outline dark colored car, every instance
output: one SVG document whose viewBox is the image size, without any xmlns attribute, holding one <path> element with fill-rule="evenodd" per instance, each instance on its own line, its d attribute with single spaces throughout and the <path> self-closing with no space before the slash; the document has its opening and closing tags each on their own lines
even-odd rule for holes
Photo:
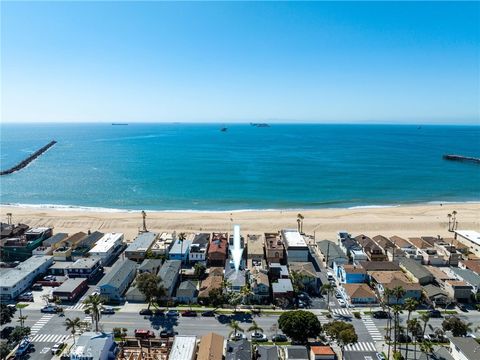
<svg viewBox="0 0 480 360">
<path fill-rule="evenodd" d="M 59 312 L 59 307 L 49 305 L 51 306 L 46 306 L 41 309 L 41 312 L 44 313 L 55 313 Z"/>
<path fill-rule="evenodd" d="M 40 291 L 44 289 L 43 288 L 42 284 L 36 283 L 33 285 L 32 286 L 32 290 L 36 291 Z"/>
<path fill-rule="evenodd" d="M 271 340 L 273 341 L 271 342 L 287 342 L 288 340 L 287 336 L 286 336 L 282 334 L 279 334 L 272 336 Z"/>
<path fill-rule="evenodd" d="M 372 314 L 374 318 L 381 319 L 388 319 L 390 317 L 389 313 L 385 311 L 380 310 L 378 311 L 374 311 Z"/>
<path fill-rule="evenodd" d="M 144 329 L 135 329 L 134 333 L 136 338 L 154 338 L 155 336 L 154 332 L 150 330 Z"/>
<path fill-rule="evenodd" d="M 467 307 L 463 304 L 459 304 L 461 303 L 457 304 L 457 306 L 460 310 L 464 312 L 468 312 L 468 311 Z"/>
<path fill-rule="evenodd" d="M 428 313 L 428 315 L 432 318 L 441 318 L 442 316 L 441 312 L 438 310 L 430 310 Z"/>
<path fill-rule="evenodd" d="M 174 337 L 176 334 L 177 333 L 172 330 L 164 330 L 160 332 L 160 338 L 167 338 Z"/>
<path fill-rule="evenodd" d="M 203 311 L 201 315 L 205 317 L 215 317 L 215 312 L 213 311 L 205 311 L 204 313 Z"/>
<path fill-rule="evenodd" d="M 197 312 L 190 310 L 186 310 L 188 311 L 184 311 L 181 315 L 181 316 L 186 317 L 197 317 Z"/>
<path fill-rule="evenodd" d="M 153 313 L 153 311 L 149 309 L 141 309 L 139 313 L 141 315 L 152 315 Z"/>
</svg>

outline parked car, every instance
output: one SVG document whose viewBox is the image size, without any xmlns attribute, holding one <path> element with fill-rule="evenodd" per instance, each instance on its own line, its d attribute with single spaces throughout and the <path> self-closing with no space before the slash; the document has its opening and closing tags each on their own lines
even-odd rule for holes
<svg viewBox="0 0 480 360">
<path fill-rule="evenodd" d="M 457 303 L 457 306 L 460 310 L 464 312 L 468 312 L 468 311 L 467 307 L 463 304 L 459 303 L 458 305 Z"/>
<path fill-rule="evenodd" d="M 141 309 L 139 313 L 141 315 L 152 315 L 153 313 L 153 311 L 149 309 Z"/>
<path fill-rule="evenodd" d="M 346 307 L 346 303 L 343 299 L 339 299 L 337 300 L 340 306 L 340 307 L 344 308 Z"/>
<path fill-rule="evenodd" d="M 44 277 L 43 280 L 44 281 L 51 282 L 56 281 L 56 277 L 52 275 L 48 275 Z"/>
<path fill-rule="evenodd" d="M 428 311 L 429 316 L 432 318 L 441 318 L 442 316 L 441 312 L 438 310 L 432 310 Z"/>
<path fill-rule="evenodd" d="M 407 343 L 411 342 L 411 337 L 408 335 L 402 334 L 398 334 L 397 337 L 397 342 L 403 343 Z"/>
<path fill-rule="evenodd" d="M 204 313 L 203 311 L 201 315 L 205 317 L 215 317 L 215 312 L 213 311 L 205 311 Z"/>
<path fill-rule="evenodd" d="M 251 335 L 251 339 L 252 341 L 261 342 L 267 342 L 268 340 L 267 336 L 265 334 L 256 332 L 253 332 Z"/>
<path fill-rule="evenodd" d="M 182 312 L 181 316 L 184 317 L 197 317 L 197 313 L 196 311 L 188 310 L 183 312 Z"/>
<path fill-rule="evenodd" d="M 58 342 L 60 343 L 56 343 L 51 349 L 51 351 L 52 355 L 56 355 L 60 353 L 62 350 L 64 346 L 64 343 L 62 342 Z"/>
<path fill-rule="evenodd" d="M 288 340 L 287 336 L 286 336 L 282 334 L 278 334 L 276 335 L 275 335 L 271 338 L 272 342 L 287 342 Z"/>
<path fill-rule="evenodd" d="M 144 338 L 154 338 L 155 336 L 154 332 L 150 330 L 144 329 L 135 329 L 134 333 L 135 335 L 135 337 Z"/>
<path fill-rule="evenodd" d="M 27 338 L 24 338 L 20 343 L 15 353 L 16 358 L 17 357 L 21 357 L 28 353 L 33 347 L 34 346 L 32 342 Z"/>
<path fill-rule="evenodd" d="M 43 313 L 56 313 L 60 311 L 60 308 L 58 306 L 50 305 L 42 308 L 41 311 Z"/>
<path fill-rule="evenodd" d="M 230 337 L 230 340 L 234 341 L 238 341 L 244 339 L 246 339 L 246 335 L 242 333 L 236 333 L 238 334 L 232 333 Z"/>
<path fill-rule="evenodd" d="M 381 310 L 377 311 L 374 311 L 372 314 L 374 318 L 381 319 L 388 319 L 390 316 L 388 312 Z"/>
<path fill-rule="evenodd" d="M 170 310 L 166 312 L 166 316 L 171 317 L 175 317 L 179 316 L 179 312 L 175 310 Z"/>
<path fill-rule="evenodd" d="M 384 360 L 386 359 L 384 355 L 382 353 L 378 353 L 377 351 L 376 355 L 377 359 L 380 360 Z"/>
<path fill-rule="evenodd" d="M 107 306 L 108 307 L 104 307 L 101 311 L 101 314 L 115 314 L 115 310 L 111 307 Z"/>
<path fill-rule="evenodd" d="M 21 301 L 32 302 L 34 301 L 33 294 L 30 292 L 24 292 L 18 296 L 18 300 Z"/>
<path fill-rule="evenodd" d="M 39 291 L 43 290 L 43 288 L 42 284 L 38 283 L 36 283 L 32 285 L 32 290 L 35 291 Z"/>
<path fill-rule="evenodd" d="M 174 337 L 177 333 L 172 330 L 164 330 L 160 332 L 160 338 L 167 338 Z"/>
<path fill-rule="evenodd" d="M 310 301 L 310 298 L 308 294 L 304 292 L 302 292 L 298 294 L 298 298 L 304 301 Z"/>
</svg>

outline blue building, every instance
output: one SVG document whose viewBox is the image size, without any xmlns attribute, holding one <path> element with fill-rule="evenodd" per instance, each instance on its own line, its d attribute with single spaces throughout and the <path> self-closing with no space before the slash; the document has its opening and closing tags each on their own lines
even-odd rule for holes
<svg viewBox="0 0 480 360">
<path fill-rule="evenodd" d="M 365 283 L 367 280 L 367 275 L 366 271 L 362 266 L 356 265 L 343 264 L 338 266 L 338 273 L 339 281 L 346 284 Z"/>
<path fill-rule="evenodd" d="M 182 261 L 183 264 L 187 263 L 189 259 L 190 247 L 192 244 L 193 240 L 190 236 L 188 238 L 182 241 L 178 239 L 175 242 L 170 250 L 169 255 L 169 259 L 172 260 L 178 260 Z"/>
</svg>

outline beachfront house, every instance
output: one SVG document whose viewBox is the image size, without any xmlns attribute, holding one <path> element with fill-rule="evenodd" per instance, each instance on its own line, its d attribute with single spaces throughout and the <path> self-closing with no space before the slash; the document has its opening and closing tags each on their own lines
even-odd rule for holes
<svg viewBox="0 0 480 360">
<path fill-rule="evenodd" d="M 208 265 L 212 267 L 225 267 L 226 257 L 227 259 L 228 248 L 227 233 L 213 233 L 211 241 L 208 250 Z"/>
<path fill-rule="evenodd" d="M 281 231 L 281 232 L 285 247 L 287 258 L 287 262 L 308 262 L 309 258 L 309 249 L 307 244 L 304 238 L 297 230 L 291 229 L 285 229 Z"/>
<path fill-rule="evenodd" d="M 186 239 L 183 241 L 177 238 L 171 248 L 169 252 L 169 259 L 174 260 L 178 260 L 185 264 L 187 263 L 189 259 L 190 247 L 194 239 L 195 235 L 193 234 L 187 234 Z"/>
<path fill-rule="evenodd" d="M 99 291 L 101 296 L 105 297 L 110 302 L 117 302 L 123 300 L 123 295 L 126 291 L 128 287 L 134 279 L 136 274 L 136 263 L 127 259 L 122 260 L 118 260 L 110 270 L 101 280 L 97 285 L 97 291 Z"/>
<path fill-rule="evenodd" d="M 190 264 L 195 264 L 193 263 L 199 262 L 206 265 L 208 248 L 210 241 L 210 233 L 196 233 L 190 247 L 189 260 Z"/>
<path fill-rule="evenodd" d="M 285 257 L 286 259 L 285 252 L 284 243 L 279 233 L 265 233 L 265 241 L 264 243 L 266 259 L 268 264 L 275 263 L 285 264 L 286 262 Z"/>
<path fill-rule="evenodd" d="M 124 252 L 125 257 L 130 260 L 134 261 L 139 262 L 143 261 L 145 259 L 146 255 L 150 250 L 153 244 L 156 240 L 159 234 L 152 232 L 142 232 L 134 239 L 132 243 L 130 243 Z"/>
<path fill-rule="evenodd" d="M 102 232 L 96 231 L 92 233 L 89 231 L 86 236 L 76 247 L 72 249 L 71 255 L 71 259 L 76 260 L 88 256 L 90 256 L 89 252 L 104 235 Z"/>
<path fill-rule="evenodd" d="M 387 258 L 384 252 L 380 246 L 370 238 L 367 236 L 362 234 L 355 237 L 355 239 L 358 244 L 362 246 L 363 250 L 367 255 L 368 259 L 371 261 L 385 261 Z"/>
<path fill-rule="evenodd" d="M 17 237 L 4 239 L 0 243 L 1 260 L 8 261 L 23 261 L 29 258 L 34 250 L 42 245 L 42 242 L 52 236 L 52 229 L 47 227 L 42 227 L 38 228 L 34 228 L 24 232 L 23 235 Z"/>
<path fill-rule="evenodd" d="M 102 265 L 106 266 L 112 262 L 119 254 L 123 247 L 124 233 L 107 233 L 102 236 L 95 244 L 94 246 L 88 253 L 90 257 L 95 257 L 100 258 Z"/>
</svg>

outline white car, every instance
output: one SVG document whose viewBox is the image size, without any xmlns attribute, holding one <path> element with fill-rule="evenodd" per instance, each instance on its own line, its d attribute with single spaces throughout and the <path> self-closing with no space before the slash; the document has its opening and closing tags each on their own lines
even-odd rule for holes
<svg viewBox="0 0 480 360">
<path fill-rule="evenodd" d="M 337 300 L 340 306 L 340 307 L 344 308 L 346 307 L 346 303 L 345 300 L 341 299 L 339 299 Z"/>
<path fill-rule="evenodd" d="M 56 343 L 51 349 L 51 351 L 52 355 L 56 355 L 60 353 L 60 352 L 63 348 L 64 347 L 64 343 L 60 342 L 58 343 Z"/>
<path fill-rule="evenodd" d="M 254 341 L 260 342 L 264 342 L 268 341 L 267 336 L 265 334 L 256 332 L 253 332 L 251 335 L 251 339 Z"/>
<path fill-rule="evenodd" d="M 246 339 L 246 335 L 242 333 L 236 333 L 238 334 L 232 333 L 230 337 L 230 340 L 234 341 L 238 341 L 244 339 Z"/>
</svg>

